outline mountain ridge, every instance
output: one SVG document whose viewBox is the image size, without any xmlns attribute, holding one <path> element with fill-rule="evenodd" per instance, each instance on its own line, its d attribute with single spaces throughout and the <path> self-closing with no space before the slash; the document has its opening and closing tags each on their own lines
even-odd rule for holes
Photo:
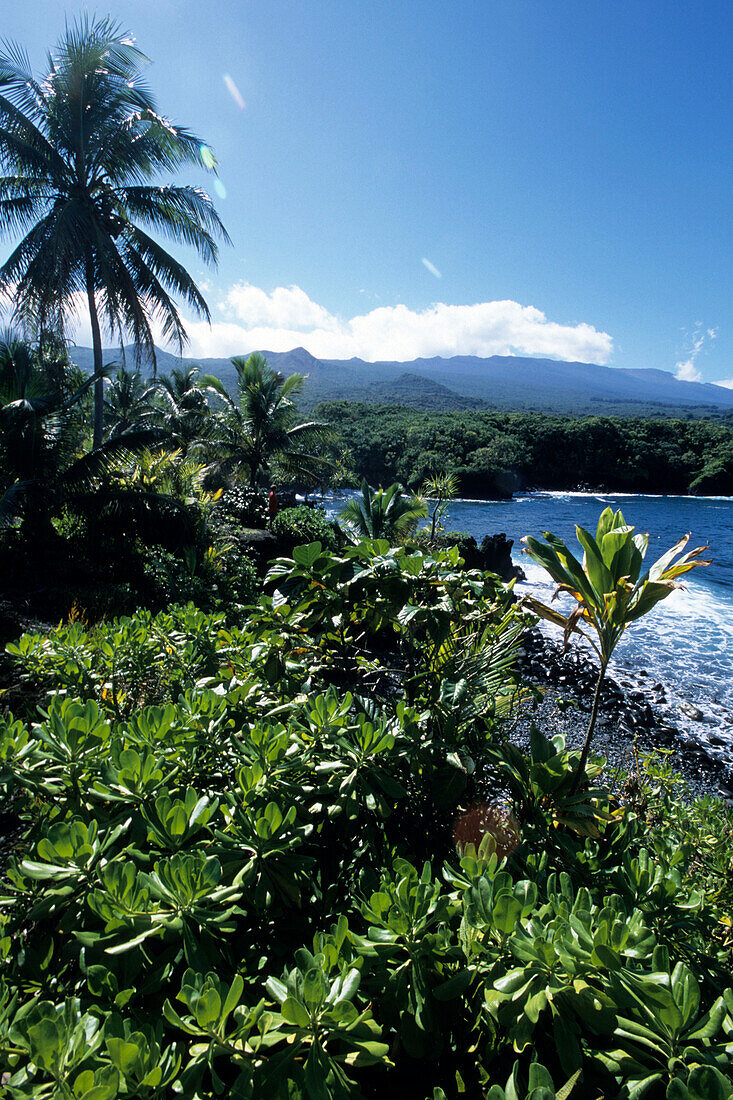
<svg viewBox="0 0 733 1100">
<path fill-rule="evenodd" d="M 451 409 L 487 406 L 549 412 L 597 412 L 600 404 L 610 409 L 616 402 L 624 415 L 632 414 L 634 406 L 664 410 L 707 408 L 720 411 L 733 411 L 733 391 L 710 383 L 679 381 L 671 373 L 654 368 L 624 368 L 535 357 L 491 356 L 421 357 L 411 361 L 381 360 L 370 362 L 356 358 L 341 360 L 317 358 L 301 346 L 286 352 L 262 351 L 272 367 L 286 375 L 299 371 L 308 375 L 302 404 L 309 406 L 327 400 L 353 400 Z M 237 375 L 229 359 L 182 357 L 156 348 L 159 372 L 167 373 L 174 367 L 198 365 L 204 373 L 216 374 L 227 388 L 233 389 Z M 70 349 L 70 357 L 82 370 L 91 371 L 92 349 L 77 347 Z M 120 349 L 105 349 L 105 363 L 122 362 Z M 137 362 L 134 350 L 126 347 L 124 357 L 130 368 Z M 142 355 L 141 370 L 150 371 L 152 366 L 149 357 Z"/>
</svg>

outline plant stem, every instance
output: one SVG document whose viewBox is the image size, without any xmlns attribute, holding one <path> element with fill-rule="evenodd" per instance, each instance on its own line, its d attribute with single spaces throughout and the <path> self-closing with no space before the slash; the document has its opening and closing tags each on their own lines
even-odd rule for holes
<svg viewBox="0 0 733 1100">
<path fill-rule="evenodd" d="M 435 506 L 431 519 L 431 529 L 429 538 L 431 543 L 434 540 L 436 527 L 440 504 L 440 498 L 438 498 L 438 501 Z"/>
<path fill-rule="evenodd" d="M 598 713 L 601 689 L 607 666 L 607 662 L 601 662 L 600 670 L 594 694 L 590 719 L 585 740 L 578 766 L 570 791 L 571 795 L 575 793 L 582 777 L 584 775 Z"/>
</svg>

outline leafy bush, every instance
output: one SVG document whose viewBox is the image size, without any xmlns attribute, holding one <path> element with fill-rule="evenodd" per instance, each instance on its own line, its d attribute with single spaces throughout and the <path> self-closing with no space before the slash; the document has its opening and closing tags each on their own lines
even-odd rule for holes
<svg viewBox="0 0 733 1100">
<path fill-rule="evenodd" d="M 140 588 L 141 602 L 152 608 L 168 608 L 171 604 L 192 601 L 201 609 L 226 608 L 231 611 L 234 605 L 249 604 L 255 599 L 260 587 L 256 567 L 251 557 L 240 551 L 236 545 L 230 544 L 219 550 L 211 546 L 198 553 L 194 551 L 182 557 L 164 550 L 149 549 L 142 558 L 144 580 Z"/>
<path fill-rule="evenodd" d="M 47 692 L 49 697 L 78 697 L 96 702 L 118 716 L 146 704 L 161 702 L 195 686 L 200 677 L 213 674 L 218 665 L 219 632 L 223 630 L 224 614 L 206 614 L 191 605 L 156 614 L 144 611 L 90 628 L 78 621 L 60 626 L 48 634 L 26 634 L 7 647 L 7 652 L 16 659 L 24 678 Z"/>
<path fill-rule="evenodd" d="M 234 484 L 227 487 L 215 511 L 217 518 L 223 522 L 232 522 L 247 528 L 265 528 L 267 521 L 267 496 L 262 490 L 254 489 L 238 484 Z"/>
<path fill-rule="evenodd" d="M 326 550 L 336 550 L 337 542 L 333 524 L 327 520 L 323 512 L 319 509 L 302 505 L 297 507 L 282 509 L 275 518 L 272 524 L 273 534 L 279 539 L 293 546 L 319 541 Z"/>
<path fill-rule="evenodd" d="M 715 807 L 716 837 L 707 838 L 701 810 L 678 808 L 669 789 L 655 780 L 646 802 L 623 807 L 603 789 L 601 762 L 591 760 L 573 792 L 578 755 L 535 729 L 528 757 L 505 740 L 502 723 L 516 690 L 511 660 L 525 620 L 496 578 L 459 569 L 457 549 L 424 555 L 373 541 L 330 554 L 316 541 L 273 565 L 260 603 L 242 629 L 192 606 L 24 637 L 9 651 L 23 674 L 47 693 L 38 713 L 0 719 L 0 787 L 18 816 L 18 830 L 0 891 L 0 1063 L 10 1098 L 45 1097 L 328 1098 L 398 1094 L 419 1100 L 463 1094 L 480 1097 L 731 1097 L 733 1008 L 725 918 L 729 911 L 731 813 Z M 479 796 L 503 798 L 517 830 L 512 854 L 500 859 L 493 832 L 455 852 L 451 825 Z"/>
</svg>

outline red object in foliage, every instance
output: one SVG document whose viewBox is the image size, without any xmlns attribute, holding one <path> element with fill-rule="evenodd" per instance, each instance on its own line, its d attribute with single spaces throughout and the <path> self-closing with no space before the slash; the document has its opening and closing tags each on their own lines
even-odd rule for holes
<svg viewBox="0 0 733 1100">
<path fill-rule="evenodd" d="M 274 489 L 270 491 L 268 499 L 268 513 L 270 520 L 274 519 L 278 512 L 279 508 L 279 502 Z"/>
<path fill-rule="evenodd" d="M 501 804 L 476 803 L 455 819 L 453 833 L 454 842 L 457 848 L 464 849 L 470 844 L 474 845 L 477 851 L 486 833 L 490 834 L 494 839 L 496 855 L 500 860 L 509 855 L 517 848 L 520 840 L 519 828 L 509 809 Z"/>
</svg>

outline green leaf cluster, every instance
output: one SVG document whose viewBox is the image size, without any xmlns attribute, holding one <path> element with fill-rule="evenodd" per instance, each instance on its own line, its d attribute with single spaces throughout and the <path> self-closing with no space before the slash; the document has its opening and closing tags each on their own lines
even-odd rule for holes
<svg viewBox="0 0 733 1100">
<path fill-rule="evenodd" d="M 242 629 L 189 606 L 85 627 L 78 623 L 22 639 L 10 649 L 14 661 L 44 698 L 38 711 L 0 719 L 0 786 L 18 822 L 0 890 L 0 1062 L 10 1098 L 42 1097 L 337 1098 L 396 1092 L 421 1100 L 426 1096 L 541 1097 L 731 1096 L 733 996 L 728 988 L 727 879 L 731 849 L 721 839 L 732 821 L 719 807 L 715 841 L 708 839 L 700 809 L 681 809 L 664 786 L 650 793 L 650 814 L 618 802 L 601 784 L 602 763 L 591 761 L 578 791 L 571 790 L 578 755 L 535 728 L 529 755 L 505 740 L 502 723 L 519 691 L 511 662 L 524 620 L 496 578 L 461 569 L 457 551 L 422 554 L 369 541 L 335 554 L 310 543 L 274 565 L 263 597 Z M 517 848 L 500 861 L 492 834 L 456 853 L 452 821 L 492 789 L 500 789 L 516 824 Z"/>
</svg>

